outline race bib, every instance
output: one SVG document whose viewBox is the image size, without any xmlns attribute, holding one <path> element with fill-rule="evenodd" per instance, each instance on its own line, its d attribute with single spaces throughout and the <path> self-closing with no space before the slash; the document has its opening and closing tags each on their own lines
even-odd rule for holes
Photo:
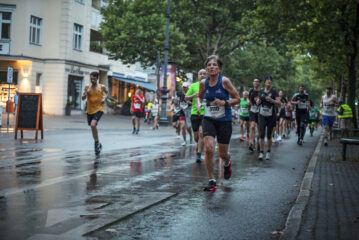
<svg viewBox="0 0 359 240">
<path fill-rule="evenodd" d="M 307 109 L 307 103 L 305 102 L 300 102 L 298 105 L 298 109 Z"/>
<path fill-rule="evenodd" d="M 174 113 L 179 113 L 181 111 L 181 107 L 175 107 L 174 109 Z"/>
<path fill-rule="evenodd" d="M 324 104 L 324 109 L 323 109 L 325 113 L 329 114 L 333 114 L 334 112 L 334 106 L 333 108 L 330 104 L 326 104 L 325 106 Z"/>
<path fill-rule="evenodd" d="M 180 105 L 181 109 L 187 109 L 188 108 L 188 104 L 185 102 L 181 102 Z"/>
<path fill-rule="evenodd" d="M 310 115 L 310 119 L 315 119 L 317 117 L 317 113 L 316 112 L 312 112 L 311 110 Z"/>
<path fill-rule="evenodd" d="M 248 114 L 249 113 L 248 108 L 244 107 L 240 109 L 240 112 L 243 114 Z"/>
<path fill-rule="evenodd" d="M 259 111 L 259 107 L 256 105 L 252 105 L 250 111 L 254 113 L 258 113 Z"/>
<path fill-rule="evenodd" d="M 152 107 L 152 113 L 153 115 L 157 115 L 158 113 L 159 108 L 157 107 Z"/>
<path fill-rule="evenodd" d="M 207 106 L 206 104 L 205 108 L 205 112 L 204 116 L 216 119 L 221 118 L 223 118 L 225 115 L 225 108 L 226 107 L 222 106 L 219 107 L 211 103 Z"/>
<path fill-rule="evenodd" d="M 134 103 L 134 109 L 138 110 L 141 109 L 141 103 Z"/>
<path fill-rule="evenodd" d="M 261 115 L 266 117 L 271 116 L 272 116 L 273 110 L 272 112 L 272 107 L 269 107 L 265 105 L 262 105 L 260 108 L 260 113 Z"/>
</svg>

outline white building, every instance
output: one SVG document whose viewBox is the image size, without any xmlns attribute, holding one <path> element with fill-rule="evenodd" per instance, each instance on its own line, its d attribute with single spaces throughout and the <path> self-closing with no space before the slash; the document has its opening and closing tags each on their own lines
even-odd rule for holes
<svg viewBox="0 0 359 240">
<path fill-rule="evenodd" d="M 66 102 L 70 102 L 73 109 L 83 110 L 86 103 L 81 100 L 81 95 L 85 85 L 89 83 L 89 75 L 93 70 L 100 73 L 100 83 L 109 87 L 111 96 L 116 98 L 120 101 L 125 101 L 133 92 L 136 87 L 154 90 L 155 85 L 148 82 L 146 73 L 136 71 L 136 65 L 125 65 L 118 61 L 109 60 L 102 47 L 102 39 L 99 29 L 102 18 L 99 9 L 107 4 L 107 0 L 1 0 L 0 8 L 0 100 L 3 104 L 8 98 L 8 86 L 6 82 L 6 71 L 9 66 L 14 67 L 14 82 L 11 86 L 11 97 L 17 89 L 21 92 L 42 92 L 44 112 L 49 114 L 64 115 Z"/>
</svg>

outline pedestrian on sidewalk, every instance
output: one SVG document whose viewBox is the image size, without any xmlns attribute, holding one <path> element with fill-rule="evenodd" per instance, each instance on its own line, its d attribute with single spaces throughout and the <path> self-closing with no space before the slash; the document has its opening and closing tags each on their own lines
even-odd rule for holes
<svg viewBox="0 0 359 240">
<path fill-rule="evenodd" d="M 87 107 L 86 111 L 87 115 L 88 125 L 91 126 L 92 135 L 95 142 L 95 154 L 98 155 L 100 154 L 103 145 L 99 141 L 97 126 L 98 122 L 101 118 L 104 112 L 104 104 L 107 98 L 108 92 L 105 86 L 97 83 L 99 74 L 96 72 L 90 72 L 90 78 L 91 84 L 86 86 L 82 96 L 82 100 L 85 100 L 87 97 Z"/>
<path fill-rule="evenodd" d="M 326 91 L 326 95 L 322 96 L 321 102 L 319 106 L 323 108 L 322 115 L 322 123 L 324 127 L 324 146 L 328 146 L 328 133 L 331 138 L 332 134 L 332 129 L 335 119 L 336 115 L 335 106 L 338 104 L 336 96 L 332 94 L 332 89 L 331 87 L 327 87 Z"/>
<path fill-rule="evenodd" d="M 16 113 L 17 105 L 18 105 L 18 101 L 19 95 L 17 90 L 14 96 L 14 114 Z"/>
<path fill-rule="evenodd" d="M 343 103 L 343 101 L 339 101 L 339 107 L 337 110 L 339 120 L 339 124 L 341 131 L 341 136 L 343 139 L 344 135 L 348 138 L 349 138 L 349 128 L 350 128 L 353 115 L 353 113 L 351 107 L 348 105 Z"/>
<path fill-rule="evenodd" d="M 231 106 L 240 103 L 240 97 L 229 78 L 222 76 L 221 74 L 223 63 L 217 56 L 214 55 L 207 58 L 204 65 L 205 65 L 208 77 L 200 82 L 200 87 L 198 97 L 196 102 L 198 115 L 200 113 L 200 109 L 202 105 L 202 100 L 206 100 L 203 104 L 205 108 L 205 112 L 203 122 L 203 131 L 205 151 L 205 161 L 209 179 L 208 185 L 202 190 L 212 192 L 216 190 L 217 188 L 216 180 L 214 176 L 214 164 L 215 138 L 217 137 L 219 157 L 224 161 L 224 179 L 228 180 L 232 175 L 231 158 L 228 149 L 232 132 L 232 115 Z"/>
<path fill-rule="evenodd" d="M 142 117 L 143 113 L 143 109 L 145 102 L 144 96 L 143 95 L 141 89 L 137 88 L 139 89 L 136 89 L 135 93 L 132 97 L 131 102 L 131 106 L 130 110 L 132 117 L 132 121 L 133 129 L 132 134 L 139 134 L 141 117 Z M 136 127 L 136 119 L 137 121 L 137 130 Z"/>
</svg>

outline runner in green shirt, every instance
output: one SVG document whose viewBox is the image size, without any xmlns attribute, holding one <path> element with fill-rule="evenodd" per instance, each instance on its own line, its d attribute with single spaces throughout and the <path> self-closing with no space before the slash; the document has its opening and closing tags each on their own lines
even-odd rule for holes
<svg viewBox="0 0 359 240">
<path fill-rule="evenodd" d="M 243 98 L 241 98 L 239 113 L 240 117 L 240 127 L 241 135 L 240 140 L 243 141 L 245 140 L 244 131 L 244 126 L 246 127 L 247 137 L 248 142 L 250 140 L 249 135 L 249 106 L 250 104 L 249 95 L 248 91 L 244 91 L 243 94 Z"/>
<path fill-rule="evenodd" d="M 196 105 L 196 99 L 198 95 L 200 83 L 201 80 L 206 78 L 207 74 L 205 69 L 201 69 L 198 73 L 198 77 L 199 81 L 192 84 L 186 94 L 185 100 L 192 100 L 191 120 L 192 128 L 194 134 L 194 138 L 197 143 L 197 149 L 196 160 L 197 162 L 201 162 L 201 155 L 203 147 L 203 138 L 202 125 L 202 121 L 204 113 L 204 109 L 202 106 L 198 112 Z"/>
</svg>

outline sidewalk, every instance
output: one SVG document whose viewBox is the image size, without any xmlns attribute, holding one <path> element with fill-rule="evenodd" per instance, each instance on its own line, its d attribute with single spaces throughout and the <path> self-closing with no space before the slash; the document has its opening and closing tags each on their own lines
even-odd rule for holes
<svg viewBox="0 0 359 240">
<path fill-rule="evenodd" d="M 322 146 L 319 153 L 312 186 L 311 196 L 306 209 L 302 218 L 301 228 L 297 239 L 358 239 L 359 233 L 359 148 L 354 145 L 348 145 L 346 162 L 342 161 L 341 156 L 342 147 L 338 139 L 330 141 L 329 147 Z"/>
</svg>

